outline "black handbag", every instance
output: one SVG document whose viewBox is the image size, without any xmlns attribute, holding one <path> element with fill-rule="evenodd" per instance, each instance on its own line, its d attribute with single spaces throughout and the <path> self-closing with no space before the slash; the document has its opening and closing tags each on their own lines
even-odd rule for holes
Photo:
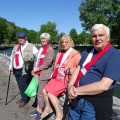
<svg viewBox="0 0 120 120">
<path fill-rule="evenodd" d="M 33 69 L 34 62 L 32 61 L 28 61 L 24 62 L 25 64 L 25 72 L 30 74 Z"/>
<path fill-rule="evenodd" d="M 26 61 L 23 59 L 25 66 L 25 72 L 29 74 L 31 74 L 31 72 L 33 69 L 34 61 Z M 23 58 L 21 50 L 21 47 L 20 50 L 22 58 Z"/>
</svg>

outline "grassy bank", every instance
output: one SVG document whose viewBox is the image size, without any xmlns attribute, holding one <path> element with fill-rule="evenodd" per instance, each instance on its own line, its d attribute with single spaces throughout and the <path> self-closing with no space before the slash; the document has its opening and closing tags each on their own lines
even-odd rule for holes
<svg viewBox="0 0 120 120">
<path fill-rule="evenodd" d="M 114 90 L 114 96 L 119 97 L 120 99 L 120 85 L 117 84 Z"/>
</svg>

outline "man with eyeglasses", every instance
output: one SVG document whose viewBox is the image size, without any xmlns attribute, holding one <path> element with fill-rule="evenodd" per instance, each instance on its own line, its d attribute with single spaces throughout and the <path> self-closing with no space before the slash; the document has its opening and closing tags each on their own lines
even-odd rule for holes
<svg viewBox="0 0 120 120">
<path fill-rule="evenodd" d="M 20 32 L 17 34 L 18 44 L 19 45 L 15 45 L 12 51 L 11 58 L 10 56 L 11 61 L 8 69 L 9 73 L 13 71 L 13 74 L 15 74 L 15 77 L 17 82 L 21 97 L 22 98 L 18 100 L 17 99 L 16 104 L 20 105 L 17 107 L 21 108 L 25 106 L 28 102 L 30 98 L 24 93 L 30 82 L 32 78 L 32 75 L 30 73 L 26 73 L 24 63 L 24 61 L 34 61 L 37 56 L 38 50 L 33 44 L 28 42 L 27 39 L 27 37 L 25 33 L 24 32 Z"/>
</svg>

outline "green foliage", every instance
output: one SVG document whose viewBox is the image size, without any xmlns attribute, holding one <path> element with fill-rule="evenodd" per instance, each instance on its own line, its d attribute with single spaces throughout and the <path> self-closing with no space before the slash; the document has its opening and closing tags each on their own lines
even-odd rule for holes
<svg viewBox="0 0 120 120">
<path fill-rule="evenodd" d="M 7 29 L 7 34 L 8 38 L 10 41 L 10 43 L 13 43 L 15 41 L 16 33 L 16 28 L 15 24 L 11 22 L 7 22 L 6 25 L 7 23 L 7 27 L 6 31 Z"/>
<path fill-rule="evenodd" d="M 4 39 L 5 43 L 6 44 L 10 44 L 10 41 L 8 39 Z"/>
<path fill-rule="evenodd" d="M 46 30 L 51 36 L 51 41 L 49 42 L 56 42 L 57 40 L 58 29 L 57 31 L 56 28 L 56 23 L 51 23 L 50 20 L 47 24 L 47 26 Z"/>
<path fill-rule="evenodd" d="M 36 39 L 36 43 L 40 43 L 40 35 L 45 32 L 46 32 L 46 25 L 42 24 L 44 25 L 41 25 L 40 30 L 37 34 Z"/>
<path fill-rule="evenodd" d="M 7 38 L 7 29 L 6 31 L 7 25 L 6 24 L 7 20 L 3 18 L 0 17 L 0 40 L 4 40 L 2 39 Z"/>
<path fill-rule="evenodd" d="M 80 18 L 81 21 L 83 21 L 82 25 L 85 31 L 86 29 L 86 31 L 89 30 L 89 32 L 91 28 L 95 23 L 99 23 L 108 24 L 107 18 L 108 19 L 109 17 L 108 12 L 109 8 L 110 0 L 103 0 L 105 1 L 101 0 L 88 0 L 84 1 L 84 0 L 83 1 L 80 6 L 79 8 L 80 14 L 79 18 Z"/>
<path fill-rule="evenodd" d="M 116 86 L 114 90 L 114 96 L 119 97 L 120 97 L 120 85 L 116 84 Z"/>
<path fill-rule="evenodd" d="M 78 39 L 79 37 L 79 43 L 82 44 L 91 44 L 91 34 L 85 32 L 85 31 L 81 31 L 83 32 L 79 35 Z"/>
<path fill-rule="evenodd" d="M 48 23 L 46 24 L 41 25 L 39 33 L 37 35 L 37 40 L 38 44 L 40 40 L 40 35 L 45 32 L 49 33 L 51 37 L 50 43 L 51 42 L 56 42 L 57 41 L 57 37 L 58 31 L 56 29 L 56 24 L 49 21 L 50 22 L 46 22 Z"/>
<path fill-rule="evenodd" d="M 64 34 L 65 36 L 65 33 L 63 32 L 59 34 L 58 33 L 57 40 L 58 42 Z"/>
<path fill-rule="evenodd" d="M 40 42 L 40 35 L 44 32 L 46 32 L 50 34 L 51 35 L 51 39 L 50 42 L 52 43 L 56 42 L 57 44 L 58 42 L 65 33 L 63 32 L 58 34 L 58 30 L 56 30 L 56 23 L 53 22 L 53 23 L 49 21 L 45 24 L 43 24 L 40 26 L 40 30 L 37 32 L 33 30 L 27 30 L 26 28 L 22 28 L 18 26 L 15 25 L 15 23 L 7 21 L 6 19 L 0 17 L 0 38 L 1 42 L 3 39 L 5 42 L 5 44 L 16 44 L 18 43 L 17 34 L 19 32 L 25 32 L 27 34 L 27 38 L 29 42 L 36 44 L 39 44 Z M 83 42 L 83 37 L 86 38 L 86 35 L 88 34 L 81 35 L 82 33 L 79 35 L 77 33 L 75 28 L 74 28 L 70 30 L 69 34 L 72 38 L 74 40 L 75 44 L 80 44 L 85 42 L 86 43 L 90 43 L 87 41 L 89 39 L 85 39 L 86 41 Z"/>
<path fill-rule="evenodd" d="M 120 0 L 83 0 L 80 6 L 79 5 L 79 10 L 80 14 L 79 18 L 82 22 L 82 25 L 85 31 L 90 31 L 92 26 L 97 23 L 98 25 L 99 23 L 107 25 L 109 28 L 110 26 L 111 32 L 111 37 L 112 41 L 114 44 L 118 44 L 119 46 L 120 42 L 119 40 L 120 36 L 120 26 L 119 28 L 120 24 Z"/>
<path fill-rule="evenodd" d="M 27 37 L 28 41 L 34 44 L 36 44 L 36 40 L 37 32 L 36 32 L 33 30 L 29 30 L 29 32 L 27 32 Z"/>
<path fill-rule="evenodd" d="M 77 45 L 78 40 L 78 36 L 75 28 L 74 28 L 70 30 L 69 34 L 73 40 L 75 45 L 76 43 Z"/>
</svg>

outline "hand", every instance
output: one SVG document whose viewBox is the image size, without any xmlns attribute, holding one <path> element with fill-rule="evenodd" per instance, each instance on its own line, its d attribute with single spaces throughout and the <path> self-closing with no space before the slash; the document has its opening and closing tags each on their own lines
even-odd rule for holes
<svg viewBox="0 0 120 120">
<path fill-rule="evenodd" d="M 65 69 L 65 74 L 70 75 L 70 68 L 66 68 L 68 69 Z"/>
<path fill-rule="evenodd" d="M 9 73 L 13 71 L 13 69 L 12 68 L 8 68 L 8 71 Z"/>
<path fill-rule="evenodd" d="M 76 88 L 74 86 L 70 86 L 68 89 L 68 97 L 70 100 L 75 99 L 78 95 L 76 93 Z"/>
<path fill-rule="evenodd" d="M 34 71 L 32 69 L 31 74 L 33 77 L 34 75 Z"/>
<path fill-rule="evenodd" d="M 37 72 L 40 71 L 39 68 L 34 67 L 33 71 L 34 71 L 35 74 Z"/>
</svg>

